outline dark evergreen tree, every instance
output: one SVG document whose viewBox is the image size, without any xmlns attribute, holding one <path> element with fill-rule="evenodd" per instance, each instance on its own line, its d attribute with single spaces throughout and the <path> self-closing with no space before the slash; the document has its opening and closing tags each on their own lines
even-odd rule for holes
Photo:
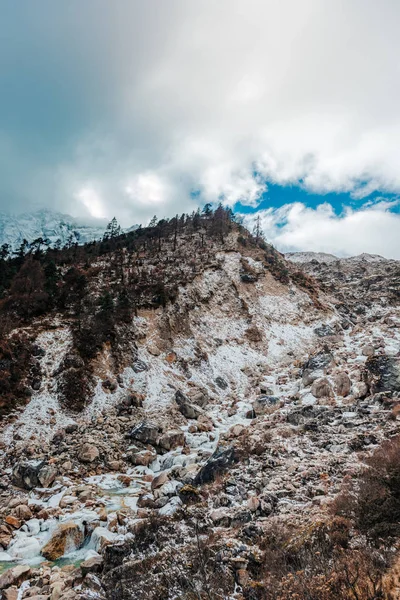
<svg viewBox="0 0 400 600">
<path fill-rule="evenodd" d="M 122 234 L 122 230 L 115 217 L 113 217 L 113 218 L 108 224 L 105 232 L 103 236 L 103 240 L 108 240 L 113 239 L 121 235 Z"/>
</svg>

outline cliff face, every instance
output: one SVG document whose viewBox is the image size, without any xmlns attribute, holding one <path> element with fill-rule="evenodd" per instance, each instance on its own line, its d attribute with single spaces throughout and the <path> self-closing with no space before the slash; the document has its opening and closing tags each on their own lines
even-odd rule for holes
<svg viewBox="0 0 400 600">
<path fill-rule="evenodd" d="M 329 262 L 301 257 L 293 264 L 263 242 L 257 241 L 225 214 L 163 224 L 95 246 L 25 259 L 39 262 L 45 278 L 38 276 L 28 299 L 21 296 L 15 274 L 4 295 L 3 304 L 3 368 L 20 373 L 23 390 L 17 403 L 12 385 L 4 397 L 2 435 L 2 559 L 11 565 L 68 555 L 70 564 L 87 558 L 97 563 L 59 578 L 66 597 L 151 598 L 284 598 L 300 592 L 285 581 L 303 555 L 317 578 L 329 563 L 312 563 L 317 536 L 339 544 L 317 527 L 342 528 L 343 535 L 351 535 L 344 520 L 331 525 L 332 503 L 343 491 L 343 485 L 362 471 L 363 461 L 397 433 L 397 408 L 400 393 L 399 262 L 356 258 Z M 29 578 L 40 590 L 43 577 L 54 577 L 54 567 L 31 567 Z M 74 548 L 61 543 L 64 530 L 73 528 Z M 28 369 L 17 369 L 23 339 Z M 278 562 L 287 565 L 287 571 L 278 571 Z"/>
</svg>

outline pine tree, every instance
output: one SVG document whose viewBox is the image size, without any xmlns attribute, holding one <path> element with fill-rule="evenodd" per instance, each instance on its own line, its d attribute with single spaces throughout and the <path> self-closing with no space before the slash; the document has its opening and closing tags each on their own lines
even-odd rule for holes
<svg viewBox="0 0 400 600">
<path fill-rule="evenodd" d="M 255 224 L 253 228 L 253 234 L 256 239 L 257 244 L 260 240 L 264 239 L 264 234 L 261 225 L 261 221 L 260 216 L 258 213 Z"/>
<path fill-rule="evenodd" d="M 113 217 L 111 221 L 108 224 L 105 232 L 103 236 L 103 240 L 107 240 L 116 238 L 117 237 L 122 234 L 122 230 L 115 217 Z"/>
<path fill-rule="evenodd" d="M 106 292 L 100 297 L 99 301 L 100 309 L 102 313 L 107 316 L 111 314 L 114 310 L 114 301 L 110 293 L 111 292 Z"/>
<path fill-rule="evenodd" d="M 157 216 L 155 215 L 154 215 L 149 224 L 149 227 L 152 228 L 156 227 L 156 226 L 158 222 Z"/>
<path fill-rule="evenodd" d="M 212 213 L 212 205 L 210 203 L 206 203 L 204 207 L 203 208 L 202 213 L 206 216 L 210 216 Z"/>
</svg>

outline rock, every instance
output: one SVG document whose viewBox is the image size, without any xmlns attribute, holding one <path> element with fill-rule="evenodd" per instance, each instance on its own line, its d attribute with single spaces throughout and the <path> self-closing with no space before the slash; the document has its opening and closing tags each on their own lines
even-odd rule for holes
<svg viewBox="0 0 400 600">
<path fill-rule="evenodd" d="M 1 531 L 0 534 L 0 545 L 4 548 L 6 549 L 9 545 L 11 541 L 12 538 L 11 533 L 7 533 L 3 531 Z"/>
<path fill-rule="evenodd" d="M 65 588 L 64 583 L 60 581 L 53 584 L 51 593 L 50 598 L 50 600 L 59 600 L 63 594 L 64 586 Z"/>
<path fill-rule="evenodd" d="M 319 337 L 326 337 L 335 335 L 335 332 L 332 327 L 326 324 L 324 324 L 314 329 L 314 333 Z"/>
<path fill-rule="evenodd" d="M 178 390 L 175 395 L 175 400 L 181 413 L 188 419 L 196 419 L 203 413 L 202 409 L 194 404 L 190 403 L 187 397 L 183 393 Z"/>
<path fill-rule="evenodd" d="M 372 357 L 375 355 L 375 351 L 374 347 L 370 344 L 366 344 L 368 345 L 364 345 L 361 350 L 363 356 Z"/>
<path fill-rule="evenodd" d="M 41 486 L 44 488 L 50 487 L 53 482 L 57 476 L 57 468 L 52 465 L 46 465 L 41 468 L 38 474 L 38 478 Z"/>
<path fill-rule="evenodd" d="M 312 384 L 315 379 L 325 373 L 328 368 L 334 363 L 333 355 L 328 352 L 321 351 L 312 357 L 304 364 L 302 378 L 304 387 L 307 387 Z"/>
<path fill-rule="evenodd" d="M 261 395 L 254 401 L 253 406 L 254 411 L 257 416 L 262 415 L 267 413 L 270 408 L 277 405 L 280 399 L 276 396 L 266 395 Z"/>
<path fill-rule="evenodd" d="M 84 535 L 83 533 L 77 524 L 71 521 L 61 525 L 56 529 L 48 543 L 42 548 L 41 553 L 46 559 L 53 561 L 61 557 L 66 553 L 80 548 L 82 546 L 84 539 Z"/>
<path fill-rule="evenodd" d="M 225 448 L 217 447 L 214 453 L 200 470 L 194 479 L 194 484 L 199 485 L 213 481 L 217 474 L 223 473 L 225 471 L 238 460 L 236 454 L 235 449 L 231 447 Z"/>
<path fill-rule="evenodd" d="M 250 511 L 254 512 L 257 511 L 260 506 L 260 499 L 255 496 L 251 496 L 247 501 L 247 507 L 248 507 Z"/>
<path fill-rule="evenodd" d="M 222 377 L 218 376 L 215 380 L 215 382 L 219 388 L 225 390 L 228 386 L 228 384 Z"/>
<path fill-rule="evenodd" d="M 169 481 L 168 473 L 165 471 L 163 471 L 152 480 L 151 487 L 152 490 L 156 489 L 164 485 L 165 483 Z"/>
<path fill-rule="evenodd" d="M 99 451 L 97 447 L 93 445 L 88 443 L 84 443 L 81 447 L 78 452 L 78 459 L 80 462 L 89 463 L 93 462 L 99 458 Z"/>
<path fill-rule="evenodd" d="M 369 357 L 366 362 L 365 365 L 368 371 L 370 387 L 373 394 L 388 391 L 393 392 L 400 392 L 400 359 L 383 355 L 380 356 Z"/>
<path fill-rule="evenodd" d="M 339 373 L 333 377 L 334 387 L 336 394 L 340 396 L 345 397 L 349 395 L 351 390 L 351 381 L 349 377 L 346 373 Z"/>
<path fill-rule="evenodd" d="M 209 400 L 209 396 L 207 390 L 194 390 L 193 392 L 189 394 L 190 398 L 190 401 L 195 404 L 201 408 L 204 408 L 207 404 Z"/>
<path fill-rule="evenodd" d="M 73 504 L 78 501 L 77 497 L 70 495 L 65 494 L 61 499 L 59 504 L 60 508 L 65 508 Z"/>
<path fill-rule="evenodd" d="M 39 478 L 39 473 L 45 465 L 45 461 L 39 460 L 33 460 L 28 462 L 18 463 L 14 469 L 12 475 L 12 483 L 18 487 L 28 489 L 32 489 L 36 487 L 42 487 Z"/>
<path fill-rule="evenodd" d="M 317 398 L 333 397 L 333 391 L 330 383 L 327 378 L 321 378 L 314 381 L 315 382 L 312 384 L 311 393 Z"/>
<path fill-rule="evenodd" d="M 184 445 L 185 439 L 184 432 L 179 429 L 172 429 L 161 436 L 158 441 L 158 445 L 164 450 L 170 450 Z"/>
<path fill-rule="evenodd" d="M 157 442 L 159 435 L 159 427 L 153 423 L 144 421 L 139 424 L 132 429 L 128 437 L 141 442 L 145 444 L 149 444 L 153 445 Z"/>
<path fill-rule="evenodd" d="M 21 523 L 20 520 L 15 517 L 11 515 L 9 515 L 5 518 L 5 522 L 9 525 L 16 529 L 18 529 L 21 527 Z"/>
<path fill-rule="evenodd" d="M 76 423 L 71 423 L 65 427 L 65 433 L 70 434 L 71 434 L 77 431 L 78 429 L 78 424 Z"/>
<path fill-rule="evenodd" d="M 154 508 L 155 500 L 153 496 L 149 493 L 146 493 L 139 495 L 137 503 L 138 508 Z"/>
<path fill-rule="evenodd" d="M 26 521 L 32 518 L 33 515 L 31 509 L 26 505 L 22 504 L 18 506 L 13 511 L 17 518 L 21 520 Z"/>
<path fill-rule="evenodd" d="M 157 455 L 154 450 L 143 450 L 141 451 L 137 450 L 132 452 L 130 456 L 130 460 L 134 465 L 139 466 L 143 466 L 147 467 L 156 459 Z"/>
<path fill-rule="evenodd" d="M 103 559 L 100 555 L 98 556 L 94 556 L 82 562 L 80 566 L 81 570 L 83 576 L 85 576 L 89 573 L 98 573 L 102 571 L 103 567 Z"/>
<path fill-rule="evenodd" d="M 0 577 L 0 591 L 10 587 L 14 585 L 19 586 L 21 583 L 29 578 L 31 571 L 30 567 L 26 565 L 19 565 L 4 572 Z"/>
<path fill-rule="evenodd" d="M 16 586 L 12 586 L 2 592 L 2 599 L 5 600 L 18 600 L 19 592 L 18 593 L 18 588 Z"/>
<path fill-rule="evenodd" d="M 148 366 L 144 361 L 140 360 L 137 360 L 133 363 L 132 368 L 135 373 L 138 373 L 146 371 L 147 371 L 149 367 Z"/>
<path fill-rule="evenodd" d="M 231 517 L 227 515 L 227 513 L 226 508 L 217 508 L 219 509 L 214 509 L 210 514 L 209 516 L 215 526 L 216 525 L 222 527 L 229 527 L 231 521 Z"/>
</svg>

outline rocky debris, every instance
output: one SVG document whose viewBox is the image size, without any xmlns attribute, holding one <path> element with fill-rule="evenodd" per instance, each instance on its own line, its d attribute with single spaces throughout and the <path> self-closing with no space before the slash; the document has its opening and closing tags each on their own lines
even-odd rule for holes
<svg viewBox="0 0 400 600">
<path fill-rule="evenodd" d="M 46 559 L 53 561 L 61 557 L 69 551 L 79 549 L 82 545 L 84 540 L 84 536 L 83 532 L 77 524 L 71 521 L 63 524 L 58 527 L 52 535 L 50 539 L 44 547 L 42 548 L 41 553 Z"/>
<path fill-rule="evenodd" d="M 203 414 L 202 409 L 198 406 L 189 402 L 188 398 L 180 391 L 178 390 L 175 395 L 175 400 L 182 415 L 188 419 L 196 419 Z"/>
<path fill-rule="evenodd" d="M 91 463 L 99 459 L 100 454 L 98 448 L 92 444 L 84 443 L 80 448 L 78 452 L 78 460 L 84 463 Z"/>
</svg>

